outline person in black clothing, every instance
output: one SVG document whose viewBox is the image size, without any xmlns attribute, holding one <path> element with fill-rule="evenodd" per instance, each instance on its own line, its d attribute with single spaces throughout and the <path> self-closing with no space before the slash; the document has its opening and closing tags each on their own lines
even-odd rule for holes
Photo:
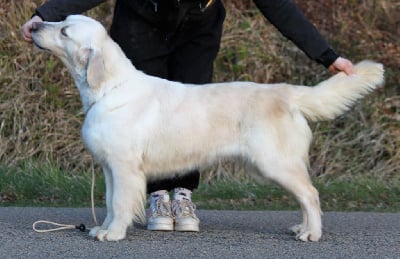
<svg viewBox="0 0 400 259">
<path fill-rule="evenodd" d="M 224 7 L 221 0 L 116 0 L 112 25 L 110 29 L 110 36 L 117 42 L 136 68 L 148 74 L 174 81 L 179 81 L 185 83 L 202 84 L 212 82 L 213 64 L 219 50 L 225 13 Z M 296 44 L 310 59 L 314 60 L 334 72 L 343 71 L 347 74 L 351 74 L 353 65 L 350 61 L 339 56 L 328 44 L 318 31 L 306 18 L 292 0 L 253 0 L 256 5 L 265 17 L 286 37 Z M 199 171 L 188 172 L 185 176 L 153 182 L 148 182 L 146 191 L 150 194 L 150 205 L 152 214 L 148 222 L 148 229 L 156 230 L 199 231 L 199 221 L 194 212 L 195 207 L 191 200 L 191 193 L 199 184 Z M 106 1 L 106 0 L 50 0 L 36 9 L 31 19 L 22 26 L 23 37 L 28 42 L 32 42 L 31 33 L 32 27 L 35 22 L 64 20 L 69 14 L 80 14 Z M 168 192 L 174 188 L 174 199 L 171 206 Z"/>
</svg>

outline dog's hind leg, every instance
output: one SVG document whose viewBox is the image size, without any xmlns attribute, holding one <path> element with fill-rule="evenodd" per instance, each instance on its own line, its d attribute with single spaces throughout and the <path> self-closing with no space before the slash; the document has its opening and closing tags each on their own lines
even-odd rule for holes
<svg viewBox="0 0 400 259">
<path fill-rule="evenodd" d="M 120 163 L 122 164 L 110 166 L 112 179 L 112 197 L 109 197 L 111 203 L 110 208 L 112 211 L 112 219 L 107 228 L 99 230 L 96 234 L 96 239 L 103 241 L 116 241 L 124 239 L 126 235 L 127 228 L 131 225 L 133 220 L 138 221 L 144 221 L 145 216 L 144 213 L 144 203 L 146 188 L 146 180 L 143 173 L 139 170 L 135 170 L 131 163 Z"/>
<path fill-rule="evenodd" d="M 301 233 L 304 232 L 307 226 L 307 213 L 306 215 L 305 210 L 301 205 L 302 213 L 302 219 L 303 217 L 302 223 L 291 226 L 290 229 L 296 236 Z"/>
<path fill-rule="evenodd" d="M 105 177 L 106 193 L 106 200 L 107 214 L 105 219 L 102 225 L 100 226 L 102 227 L 98 226 L 92 228 L 89 234 L 89 236 L 96 237 L 97 234 L 99 230 L 107 230 L 107 229 L 111 222 L 113 218 L 112 201 L 113 186 L 111 170 L 105 165 L 103 165 L 103 172 Z"/>
<path fill-rule="evenodd" d="M 296 238 L 303 241 L 318 241 L 322 234 L 321 212 L 318 192 L 313 186 L 309 177 L 306 164 L 301 160 L 293 160 L 287 159 L 281 160 L 282 158 L 263 162 L 258 161 L 260 171 L 263 175 L 279 184 L 295 196 L 301 206 L 303 214 L 303 220 L 302 224 L 292 227 L 292 230 L 296 232 Z"/>
</svg>

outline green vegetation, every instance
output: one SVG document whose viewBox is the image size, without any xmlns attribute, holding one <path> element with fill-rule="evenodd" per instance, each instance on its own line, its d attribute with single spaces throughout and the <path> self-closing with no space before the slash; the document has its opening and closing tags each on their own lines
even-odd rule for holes
<svg viewBox="0 0 400 259">
<path fill-rule="evenodd" d="M 0 168 L 0 205 L 31 206 L 53 206 L 57 207 L 66 206 L 90 206 L 91 174 L 90 172 L 75 174 L 68 174 L 50 163 L 40 166 L 35 165 L 35 162 L 22 165 L 19 169 Z M 96 186 L 95 199 L 99 202 L 99 206 L 104 205 L 104 198 L 105 192 L 104 177 L 96 177 Z"/>
<path fill-rule="evenodd" d="M 299 210 L 299 206 L 294 197 L 277 185 L 270 183 L 262 185 L 246 181 L 218 181 L 214 183 L 206 184 L 204 182 L 194 194 L 194 199 L 199 208 L 216 209 L 257 210 Z M 390 184 L 374 179 L 370 179 L 362 178 L 349 181 L 343 181 L 335 180 L 329 181 L 318 179 L 314 179 L 314 183 L 320 194 L 321 208 L 326 211 L 400 211 L 400 201 L 397 199 L 400 195 L 400 180 Z"/>
<path fill-rule="evenodd" d="M 0 168 L 0 206 L 23 206 L 86 207 L 90 206 L 91 172 L 76 174 L 70 174 L 52 165 L 38 166 L 33 163 L 22 165 L 19 170 Z M 193 197 L 199 209 L 223 209 L 246 210 L 298 210 L 299 206 L 295 199 L 281 187 L 271 183 L 257 184 L 247 179 L 219 180 L 209 182 L 204 179 L 198 189 L 193 193 Z M 316 178 L 314 182 L 320 194 L 322 210 L 329 211 L 400 211 L 400 179 L 389 183 L 383 181 L 367 178 L 347 180 L 323 180 Z M 104 178 L 102 174 L 97 173 L 94 194 L 96 206 L 105 206 L 105 193 Z"/>
<path fill-rule="evenodd" d="M 372 59 L 383 63 L 386 68 L 386 82 L 384 88 L 379 89 L 357 104 L 352 110 L 333 121 L 312 124 L 314 139 L 310 152 L 310 172 L 320 192 L 323 209 L 399 211 L 400 131 L 400 40 L 398 36 L 398 26 L 400 19 L 399 2 L 391 0 L 336 1 L 332 0 L 318 1 L 297 0 L 299 6 L 338 52 L 356 62 L 365 59 Z M 80 129 L 83 118 L 79 96 L 65 67 L 54 57 L 34 51 L 32 46 L 22 41 L 19 28 L 31 15 L 34 9 L 42 0 L 0 1 L 0 205 L 13 205 L 87 206 L 90 202 L 89 194 L 91 158 L 85 150 L 80 137 Z M 260 14 L 250 0 L 224 0 L 227 10 L 227 15 L 221 49 L 215 64 L 214 81 L 249 80 L 259 82 L 287 82 L 312 85 L 328 77 L 330 72 L 309 59 L 290 42 L 283 38 Z M 299 208 L 292 198 L 274 185 L 263 187 L 246 180 L 244 169 L 237 161 L 223 161 L 205 172 L 201 186 L 195 194 L 200 208 L 272 209 Z M 112 1 L 108 1 L 88 14 L 108 26 L 112 16 Z M 97 177 L 96 200 L 103 200 L 104 190 L 103 178 Z"/>
</svg>

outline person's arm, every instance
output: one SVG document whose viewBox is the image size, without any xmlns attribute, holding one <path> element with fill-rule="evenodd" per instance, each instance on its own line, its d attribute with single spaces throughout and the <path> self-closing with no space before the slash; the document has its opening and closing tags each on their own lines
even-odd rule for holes
<svg viewBox="0 0 400 259">
<path fill-rule="evenodd" d="M 49 0 L 42 5 L 37 8 L 34 14 L 38 16 L 43 20 L 52 22 L 64 20 L 68 15 L 75 14 L 80 14 L 106 1 L 107 0 Z"/>
<path fill-rule="evenodd" d="M 306 54 L 310 58 L 330 69 L 332 71 L 344 71 L 348 74 L 351 73 L 352 66 L 351 62 L 341 57 L 331 48 L 323 37 L 319 32 L 304 15 L 294 2 L 291 0 L 253 0 L 256 5 L 262 13 L 284 36 L 290 40 Z"/>
</svg>

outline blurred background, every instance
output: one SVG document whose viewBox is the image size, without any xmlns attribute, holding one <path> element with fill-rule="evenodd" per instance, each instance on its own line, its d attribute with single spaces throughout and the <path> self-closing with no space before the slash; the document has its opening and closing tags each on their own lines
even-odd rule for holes
<svg viewBox="0 0 400 259">
<path fill-rule="evenodd" d="M 347 113 L 333 121 L 312 124 L 314 138 L 310 152 L 311 164 L 310 172 L 313 177 L 329 180 L 331 176 L 344 180 L 356 177 L 370 177 L 389 182 L 399 181 L 400 159 L 400 1 L 387 0 L 375 1 L 371 0 L 313 1 L 298 0 L 296 2 L 305 14 L 315 25 L 337 52 L 355 62 L 367 59 L 383 62 L 386 69 L 386 82 L 384 86 L 368 96 Z M 0 0 L 0 173 L 6 173 L 10 170 L 18 174 L 26 174 L 30 167 L 49 165 L 62 169 L 72 175 L 89 170 L 92 158 L 85 150 L 80 137 L 80 128 L 84 118 L 78 93 L 68 72 L 62 63 L 52 56 L 35 51 L 32 45 L 22 41 L 20 28 L 32 15 L 36 6 L 44 1 L 12 1 Z M 330 76 L 329 71 L 309 59 L 265 20 L 250 0 L 224 0 L 227 12 L 221 49 L 215 64 L 214 82 L 247 80 L 266 83 L 287 82 L 312 86 Z M 238 179 L 246 178 L 243 173 L 246 169 L 239 161 L 222 161 L 218 165 L 204 169 L 203 181 L 234 177 Z M 111 22 L 113 1 L 109 1 L 86 14 L 100 20 L 107 28 Z"/>
</svg>

